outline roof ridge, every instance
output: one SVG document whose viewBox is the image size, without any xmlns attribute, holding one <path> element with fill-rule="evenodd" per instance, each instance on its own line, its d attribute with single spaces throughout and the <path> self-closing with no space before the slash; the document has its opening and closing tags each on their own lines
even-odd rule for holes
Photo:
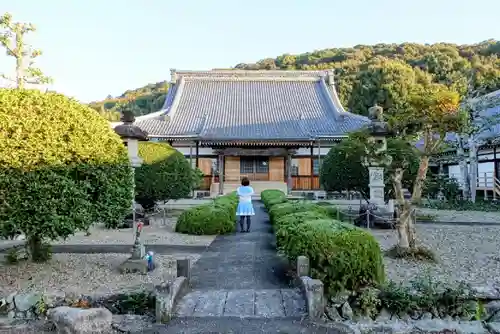
<svg viewBox="0 0 500 334">
<path fill-rule="evenodd" d="M 269 76 L 251 77 L 229 76 L 224 76 L 220 77 L 214 76 L 180 76 L 187 81 L 253 81 L 251 82 L 260 81 L 287 82 L 293 81 L 312 82 L 318 82 L 322 77 L 275 77 Z"/>
<path fill-rule="evenodd" d="M 320 77 L 328 75 L 328 70 L 305 71 L 299 70 L 237 70 L 233 69 L 223 70 L 179 70 L 171 69 L 171 75 L 174 73 L 177 78 L 182 76 L 197 77 L 201 76 L 204 77 L 227 77 L 234 76 L 259 77 Z"/>
</svg>

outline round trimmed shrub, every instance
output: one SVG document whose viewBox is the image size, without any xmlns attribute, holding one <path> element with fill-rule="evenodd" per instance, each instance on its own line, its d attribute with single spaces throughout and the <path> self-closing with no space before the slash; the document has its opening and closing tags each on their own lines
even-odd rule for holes
<svg viewBox="0 0 500 334">
<path fill-rule="evenodd" d="M 238 203 L 238 197 L 235 192 L 231 194 L 219 197 L 214 200 L 214 205 L 218 207 L 225 208 L 223 209 L 227 210 L 231 220 L 234 221 L 236 220 L 236 211 Z"/>
<path fill-rule="evenodd" d="M 145 142 L 139 144 L 139 156 L 143 159 L 143 163 L 140 167 L 136 169 L 135 179 L 136 183 L 136 201 L 143 207 L 145 211 L 153 211 L 156 202 L 172 200 L 189 197 L 194 187 L 199 183 L 198 176 L 190 165 L 184 155 L 165 143 Z"/>
<path fill-rule="evenodd" d="M 36 254 L 43 254 L 42 248 L 45 241 L 68 237 L 78 230 L 86 230 L 94 223 L 114 224 L 120 222 L 129 211 L 132 199 L 133 180 L 132 171 L 128 160 L 127 151 L 120 138 L 109 126 L 108 122 L 92 109 L 60 94 L 54 93 L 43 93 L 37 90 L 9 89 L 0 89 L 0 233 L 2 237 L 11 237 L 21 233 L 26 235 L 30 255 L 33 260 L 44 260 Z"/>
<path fill-rule="evenodd" d="M 270 189 L 268 190 L 264 190 L 261 194 L 261 199 L 264 204 L 265 208 L 269 210 L 272 206 L 280 203 L 287 202 L 288 200 L 285 193 L 279 190 L 276 190 Z"/>
<path fill-rule="evenodd" d="M 176 232 L 188 234 L 201 235 L 205 235 L 226 234 L 234 231 L 235 227 L 236 211 L 238 200 L 238 198 L 235 193 L 218 197 L 212 203 L 198 206 L 185 211 L 180 215 L 176 225 Z"/>
<path fill-rule="evenodd" d="M 323 213 L 312 211 L 307 211 L 303 212 L 298 212 L 290 214 L 285 215 L 277 219 L 274 226 L 276 237 L 276 243 L 278 248 L 281 249 L 281 247 L 287 243 L 287 239 L 289 235 L 287 227 L 288 225 L 295 226 L 304 222 L 308 221 L 326 219 L 330 218 Z"/>
<path fill-rule="evenodd" d="M 294 260 L 301 255 L 307 256 L 310 260 L 312 277 L 322 280 L 325 285 L 325 291 L 329 294 L 342 290 L 356 291 L 361 287 L 372 284 L 380 284 L 384 282 L 385 277 L 382 253 L 376 239 L 368 232 L 349 224 L 328 219 L 307 221 L 296 225 L 289 224 L 282 228 L 287 230 L 288 236 L 281 248 L 290 260 Z"/>
<path fill-rule="evenodd" d="M 179 217 L 176 226 L 176 232 L 197 235 L 209 235 L 224 234 L 232 232 L 235 226 L 235 221 L 231 219 L 230 213 L 227 208 L 221 207 L 211 204 L 207 204 L 205 205 L 201 205 L 184 211 Z"/>
</svg>

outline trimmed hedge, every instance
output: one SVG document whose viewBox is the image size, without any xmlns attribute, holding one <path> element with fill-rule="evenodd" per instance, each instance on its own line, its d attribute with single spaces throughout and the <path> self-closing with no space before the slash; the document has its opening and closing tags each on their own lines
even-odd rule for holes
<svg viewBox="0 0 500 334">
<path fill-rule="evenodd" d="M 291 201 L 274 205 L 269 209 L 269 214 L 271 222 L 275 222 L 279 218 L 292 213 L 301 212 L 311 211 L 320 213 L 328 217 L 329 212 L 327 208 L 320 206 L 310 202 L 298 201 Z"/>
<path fill-rule="evenodd" d="M 196 235 L 208 235 L 225 234 L 233 232 L 235 228 L 236 210 L 238 202 L 238 198 L 235 193 L 219 197 L 209 204 L 206 204 L 194 207 L 184 211 L 179 217 L 176 226 L 175 231 L 180 233 Z"/>
<path fill-rule="evenodd" d="M 269 210 L 273 205 L 283 203 L 288 201 L 286 194 L 279 190 L 275 190 L 269 189 L 271 190 L 265 190 L 261 192 L 261 200 L 264 204 L 265 208 Z"/>
<path fill-rule="evenodd" d="M 350 224 L 329 219 L 308 220 L 298 225 L 287 225 L 283 227 L 288 235 L 282 249 L 290 260 L 294 260 L 301 255 L 307 256 L 310 260 L 312 277 L 322 280 L 327 294 L 343 290 L 355 291 L 364 286 L 384 283 L 385 275 L 382 254 L 378 242 L 370 233 Z"/>
<path fill-rule="evenodd" d="M 270 196 L 266 198 L 269 209 L 270 218 L 275 230 L 278 248 L 292 261 L 296 261 L 298 256 L 305 254 L 310 260 L 312 278 L 322 279 L 327 294 L 332 294 L 337 291 L 346 290 L 354 291 L 364 286 L 384 283 L 385 275 L 382 254 L 378 243 L 374 237 L 368 232 L 352 225 L 332 218 L 342 216 L 335 208 L 303 201 L 295 202 L 291 201 L 277 203 L 274 199 L 283 198 L 284 194 L 279 195 L 277 190 L 273 190 Z"/>
<path fill-rule="evenodd" d="M 153 210 L 156 202 L 172 200 L 188 197 L 198 181 L 197 175 L 183 154 L 176 150 L 166 143 L 144 142 L 139 142 L 139 156 L 143 159 L 143 163 L 140 167 L 136 169 L 135 176 L 136 186 L 135 190 L 136 194 L 136 200 L 145 210 L 149 212 Z"/>
</svg>

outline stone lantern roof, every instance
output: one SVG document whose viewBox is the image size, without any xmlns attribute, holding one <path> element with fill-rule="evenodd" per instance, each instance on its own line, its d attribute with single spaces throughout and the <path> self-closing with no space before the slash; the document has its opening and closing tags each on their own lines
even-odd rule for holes
<svg viewBox="0 0 500 334">
<path fill-rule="evenodd" d="M 128 110 L 123 110 L 121 120 L 124 123 L 115 127 L 114 130 L 119 136 L 125 139 L 127 138 L 132 139 L 136 139 L 140 141 L 148 141 L 148 134 L 136 125 L 134 125 L 135 120 L 135 116 L 134 116 L 132 111 Z"/>
</svg>

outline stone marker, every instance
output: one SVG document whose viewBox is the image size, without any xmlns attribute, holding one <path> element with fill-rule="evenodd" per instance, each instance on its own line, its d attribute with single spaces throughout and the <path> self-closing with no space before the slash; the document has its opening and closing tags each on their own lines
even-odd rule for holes
<svg viewBox="0 0 500 334">
<path fill-rule="evenodd" d="M 325 307 L 324 298 L 324 288 L 323 284 L 320 280 L 307 278 L 305 281 L 305 293 L 306 297 L 307 307 L 308 314 L 310 319 L 320 319 L 324 312 Z"/>
<path fill-rule="evenodd" d="M 191 266 L 190 259 L 179 259 L 176 261 L 177 271 L 177 277 L 186 277 L 187 280 L 190 281 L 191 271 Z"/>
<path fill-rule="evenodd" d="M 305 276 L 309 276 L 310 272 L 310 267 L 309 258 L 305 256 L 299 256 L 297 259 L 297 276 L 300 277 Z"/>
<path fill-rule="evenodd" d="M 140 236 L 142 229 L 143 224 L 141 221 L 137 226 L 136 236 L 132 251 L 131 257 L 124 262 L 119 268 L 121 273 L 132 273 L 139 272 L 137 273 L 147 274 L 149 270 L 148 261 L 145 257 L 146 253 L 145 252 L 145 248 L 140 240 Z"/>
<path fill-rule="evenodd" d="M 62 306 L 49 310 L 48 317 L 54 324 L 59 334 L 60 333 L 89 334 L 101 334 L 110 333 L 112 330 L 111 326 L 112 324 L 112 313 L 105 308 L 95 308 L 85 309 Z"/>
</svg>

